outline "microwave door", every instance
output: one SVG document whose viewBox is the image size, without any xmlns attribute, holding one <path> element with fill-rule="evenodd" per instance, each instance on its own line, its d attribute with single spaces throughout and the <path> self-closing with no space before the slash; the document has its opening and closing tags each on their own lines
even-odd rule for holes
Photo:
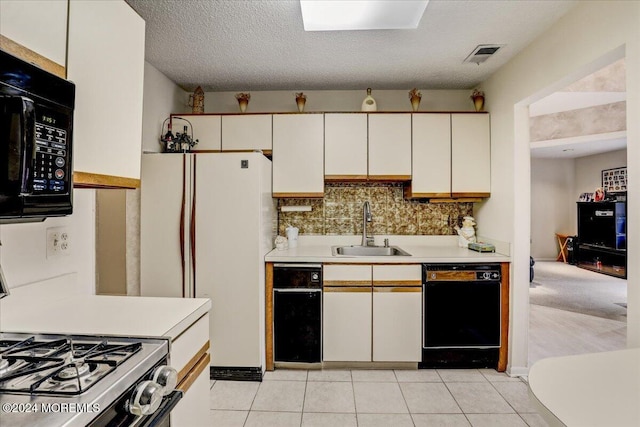
<svg viewBox="0 0 640 427">
<path fill-rule="evenodd" d="M 13 214 L 20 215 L 23 203 L 21 198 L 32 193 L 33 183 L 33 172 L 35 153 L 35 110 L 33 101 L 29 98 L 18 96 L 0 96 L 0 151 L 5 161 L 0 162 L 0 210 L 5 214 Z"/>
</svg>

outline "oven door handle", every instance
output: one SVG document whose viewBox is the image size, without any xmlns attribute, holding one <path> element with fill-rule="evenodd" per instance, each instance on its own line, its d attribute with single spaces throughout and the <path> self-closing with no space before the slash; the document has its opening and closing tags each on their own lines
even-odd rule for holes
<svg viewBox="0 0 640 427">
<path fill-rule="evenodd" d="M 169 417 L 170 413 L 182 398 L 184 393 L 179 390 L 175 390 L 163 398 L 163 401 L 159 408 L 152 414 L 146 417 L 144 417 L 139 427 L 154 427 L 159 426 Z"/>
</svg>

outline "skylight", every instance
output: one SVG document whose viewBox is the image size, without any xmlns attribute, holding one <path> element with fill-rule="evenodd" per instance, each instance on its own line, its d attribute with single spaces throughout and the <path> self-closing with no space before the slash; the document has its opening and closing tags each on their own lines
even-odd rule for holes
<svg viewBox="0 0 640 427">
<path fill-rule="evenodd" d="M 372 30 L 407 29 L 416 29 L 427 6 L 428 0 L 300 0 L 304 27 L 305 31 Z"/>
</svg>

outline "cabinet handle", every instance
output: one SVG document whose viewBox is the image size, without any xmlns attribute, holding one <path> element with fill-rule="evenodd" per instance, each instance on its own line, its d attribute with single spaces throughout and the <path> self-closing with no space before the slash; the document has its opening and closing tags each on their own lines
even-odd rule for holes
<svg viewBox="0 0 640 427">
<path fill-rule="evenodd" d="M 402 292 L 413 292 L 418 293 L 422 292 L 422 287 L 406 286 L 402 287 L 375 287 L 373 288 L 373 292 L 389 293 L 391 292 L 395 293 Z"/>
<path fill-rule="evenodd" d="M 337 292 L 350 293 L 370 293 L 372 292 L 372 288 L 370 286 L 366 287 L 365 286 L 355 287 L 326 287 L 326 285 L 323 289 L 323 292 L 328 293 L 326 292 L 333 293 Z"/>
</svg>

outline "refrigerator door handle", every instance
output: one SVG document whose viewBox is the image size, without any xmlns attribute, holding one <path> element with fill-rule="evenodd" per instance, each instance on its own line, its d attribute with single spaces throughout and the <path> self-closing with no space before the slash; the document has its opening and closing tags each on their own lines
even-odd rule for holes
<svg viewBox="0 0 640 427">
<path fill-rule="evenodd" d="M 183 155 L 183 162 L 182 179 L 183 183 L 182 188 L 182 197 L 180 218 L 179 235 L 180 248 L 181 258 L 182 280 L 182 295 L 183 299 L 186 295 L 185 288 L 186 271 L 185 273 L 185 219 L 186 195 L 186 156 Z"/>
<path fill-rule="evenodd" d="M 195 297 L 196 295 L 196 193 L 196 181 L 197 183 L 196 174 L 197 170 L 196 165 L 197 156 L 193 156 L 193 187 L 191 205 L 190 232 L 190 252 L 192 272 L 192 296 Z"/>
</svg>

